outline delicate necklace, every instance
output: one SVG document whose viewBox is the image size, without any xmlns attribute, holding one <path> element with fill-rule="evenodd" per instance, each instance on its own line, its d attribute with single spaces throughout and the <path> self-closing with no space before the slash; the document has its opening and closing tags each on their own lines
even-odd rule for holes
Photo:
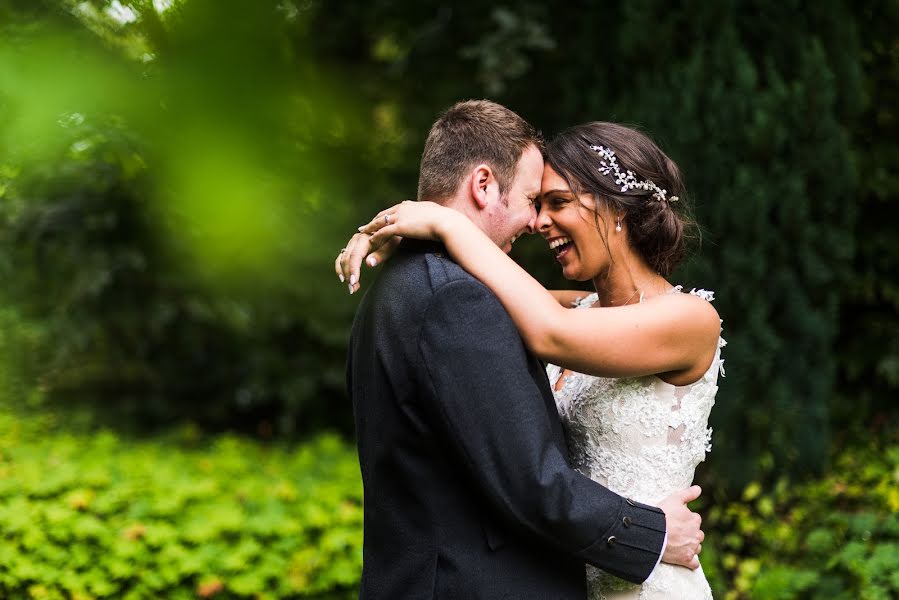
<svg viewBox="0 0 899 600">
<path fill-rule="evenodd" d="M 618 306 L 621 306 L 626 305 L 636 296 L 637 292 L 640 292 L 640 302 L 644 301 L 643 300 L 643 292 L 639 289 L 635 289 L 634 293 L 622 304 Z M 614 301 L 610 300 L 610 306 L 615 305 Z"/>
</svg>

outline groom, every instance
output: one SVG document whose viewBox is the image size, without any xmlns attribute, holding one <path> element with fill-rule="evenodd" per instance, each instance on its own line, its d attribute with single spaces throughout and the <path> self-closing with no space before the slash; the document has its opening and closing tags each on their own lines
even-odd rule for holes
<svg viewBox="0 0 899 600">
<path fill-rule="evenodd" d="M 361 302 L 353 325 L 347 372 L 348 389 L 353 403 L 365 502 L 363 564 L 360 599 L 446 598 L 583 599 L 586 595 L 584 562 L 636 583 L 646 580 L 665 550 L 665 561 L 691 566 L 701 535 L 697 516 L 684 507 L 687 494 L 663 502 L 666 512 L 620 497 L 574 470 L 567 462 L 567 449 L 543 365 L 526 350 L 512 322 L 492 292 L 449 259 L 440 245 L 405 239 Z M 532 230 L 543 169 L 538 133 L 515 113 L 490 101 L 468 101 L 454 105 L 432 126 L 421 161 L 419 199 L 439 202 L 467 214 L 497 245 L 508 251 L 517 236 Z"/>
</svg>

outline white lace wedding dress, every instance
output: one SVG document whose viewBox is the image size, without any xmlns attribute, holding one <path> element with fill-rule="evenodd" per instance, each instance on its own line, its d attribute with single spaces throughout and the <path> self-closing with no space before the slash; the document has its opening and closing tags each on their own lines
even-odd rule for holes
<svg viewBox="0 0 899 600">
<path fill-rule="evenodd" d="M 725 341 L 719 338 L 718 350 L 711 365 L 702 378 L 690 385 L 674 387 L 655 376 L 614 379 L 598 377 L 573 372 L 566 376 L 560 390 L 554 392 L 556 403 L 565 431 L 573 463 L 579 471 L 624 497 L 654 505 L 675 491 L 689 487 L 692 483 L 695 467 L 710 449 L 711 430 L 707 424 L 717 389 L 717 375 L 724 370 L 720 353 Z M 701 568 L 696 571 L 661 563 L 641 586 L 617 578 L 591 566 L 587 566 L 588 599 L 593 600 L 699 600 L 712 598 L 711 591 Z M 563 372 L 559 366 L 549 365 L 546 371 L 554 391 Z M 587 309 L 597 301 L 597 295 L 593 294 L 576 302 L 575 309 Z M 694 289 L 693 294 L 712 301 L 713 293 Z M 679 285 L 671 293 L 682 291 Z"/>
</svg>

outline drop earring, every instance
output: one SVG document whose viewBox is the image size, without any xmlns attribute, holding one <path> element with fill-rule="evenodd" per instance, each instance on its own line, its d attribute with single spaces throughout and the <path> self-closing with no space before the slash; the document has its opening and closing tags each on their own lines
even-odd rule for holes
<svg viewBox="0 0 899 600">
<path fill-rule="evenodd" d="M 617 222 L 615 229 L 616 232 L 620 232 L 622 228 L 621 227 L 621 222 L 620 217 L 618 217 Z"/>
</svg>

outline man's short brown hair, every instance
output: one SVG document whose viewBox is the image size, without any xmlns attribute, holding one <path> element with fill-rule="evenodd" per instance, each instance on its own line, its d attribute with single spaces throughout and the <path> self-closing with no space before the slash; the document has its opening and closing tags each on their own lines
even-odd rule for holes
<svg viewBox="0 0 899 600">
<path fill-rule="evenodd" d="M 492 167 L 499 187 L 500 194 L 504 199 L 514 177 L 516 166 L 526 148 L 532 144 L 542 150 L 542 142 L 538 132 L 527 122 L 508 108 L 487 100 L 470 100 L 457 103 L 445 112 L 433 125 L 429 133 L 421 159 L 418 192 L 418 199 L 438 202 L 446 200 L 455 195 L 463 177 L 470 169 L 481 163 L 485 163 Z"/>
</svg>

